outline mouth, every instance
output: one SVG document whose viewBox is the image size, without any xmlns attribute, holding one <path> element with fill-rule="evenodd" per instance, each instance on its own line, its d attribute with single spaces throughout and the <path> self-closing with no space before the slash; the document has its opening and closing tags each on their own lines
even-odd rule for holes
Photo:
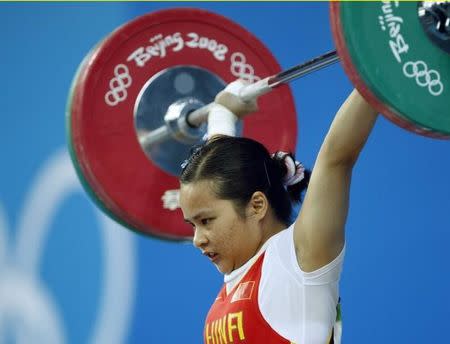
<svg viewBox="0 0 450 344">
<path fill-rule="evenodd" d="M 203 252 L 203 256 L 204 255 L 209 258 L 210 261 L 214 263 L 219 259 L 219 255 L 217 253 L 211 252 Z"/>
</svg>

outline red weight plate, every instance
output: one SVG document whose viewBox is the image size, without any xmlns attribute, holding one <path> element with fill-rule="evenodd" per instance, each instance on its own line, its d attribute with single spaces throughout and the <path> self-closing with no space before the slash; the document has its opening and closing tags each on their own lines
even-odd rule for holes
<svg viewBox="0 0 450 344">
<path fill-rule="evenodd" d="M 448 135 L 443 134 L 426 128 L 421 127 L 407 119 L 403 115 L 398 113 L 390 106 L 381 100 L 376 96 L 371 88 L 363 79 L 358 68 L 352 60 L 345 37 L 340 10 L 342 4 L 338 1 L 330 3 L 330 16 L 332 31 L 337 50 L 341 59 L 344 70 L 352 82 L 364 98 L 378 111 L 395 124 L 409 131 L 428 137 L 444 139 L 448 139 Z"/>
<path fill-rule="evenodd" d="M 134 124 L 133 112 L 136 100 L 147 81 L 162 70 L 179 65 L 197 66 L 206 69 L 228 83 L 239 77 L 254 79 L 254 76 L 264 77 L 278 73 L 281 69 L 270 51 L 253 35 L 227 18 L 203 10 L 183 8 L 159 11 L 137 18 L 114 31 L 95 51 L 78 79 L 73 96 L 70 114 L 71 144 L 83 178 L 107 212 L 130 228 L 139 232 L 164 239 L 183 240 L 192 238 L 192 229 L 184 223 L 180 209 L 170 210 L 163 207 L 162 197 L 167 191 L 179 189 L 178 180 L 159 168 L 145 155 L 138 142 Z M 261 112 L 245 119 L 243 135 L 262 142 L 271 150 L 295 150 L 297 132 L 296 113 L 292 95 L 288 86 L 282 86 L 259 100 Z M 276 113 L 283 113 L 283 118 L 275 117 Z"/>
<path fill-rule="evenodd" d="M 95 190 L 90 187 L 85 178 L 83 174 L 77 157 L 73 147 L 74 142 L 72 138 L 72 127 L 71 129 L 72 121 L 72 106 L 74 98 L 76 94 L 76 90 L 78 86 L 79 81 L 92 56 L 101 42 L 99 42 L 85 57 L 79 66 L 72 82 L 67 103 L 66 114 L 67 115 L 66 128 L 68 140 L 68 150 L 74 166 L 76 171 L 83 186 L 93 201 L 104 211 L 111 217 L 115 220 L 119 222 L 123 225 L 127 226 L 128 224 L 123 222 L 123 220 L 118 217 L 113 213 L 109 209 L 102 201 L 97 195 Z"/>
</svg>

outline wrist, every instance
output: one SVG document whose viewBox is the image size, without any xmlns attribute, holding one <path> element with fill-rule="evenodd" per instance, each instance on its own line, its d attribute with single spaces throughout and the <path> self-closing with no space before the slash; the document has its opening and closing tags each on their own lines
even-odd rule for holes
<svg viewBox="0 0 450 344">
<path fill-rule="evenodd" d="M 215 103 L 208 115 L 208 122 L 207 137 L 210 138 L 215 135 L 221 135 L 236 136 L 236 124 L 238 117 L 226 107 L 220 104 Z"/>
</svg>

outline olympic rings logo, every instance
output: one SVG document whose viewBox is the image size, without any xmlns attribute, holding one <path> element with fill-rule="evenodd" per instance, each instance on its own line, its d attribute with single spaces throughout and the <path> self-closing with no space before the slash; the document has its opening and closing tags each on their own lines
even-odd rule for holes
<svg viewBox="0 0 450 344">
<path fill-rule="evenodd" d="M 62 204 L 72 195 L 83 191 L 68 154 L 65 149 L 59 151 L 51 157 L 37 173 L 37 177 L 32 184 L 22 209 L 18 214 L 18 223 L 15 232 L 10 228 L 7 214 L 0 200 L 0 307 L 0 343 L 10 342 L 25 343 L 64 344 L 74 342 L 65 329 L 70 325 L 71 331 L 77 331 L 84 324 L 68 323 L 64 317 L 62 305 L 56 302 L 63 296 L 68 301 L 74 297 L 72 290 L 75 286 L 68 288 L 57 299 L 53 291 L 56 285 L 48 286 L 43 278 L 41 269 L 44 253 L 48 254 L 46 246 L 51 234 L 51 225 L 56 217 Z M 94 317 L 88 333 L 87 343 L 122 343 L 126 338 L 133 312 L 136 268 L 134 239 L 131 233 L 120 228 L 120 225 L 95 209 L 102 247 L 105 252 L 101 267 L 99 300 L 91 306 Z M 63 259 L 54 264 L 61 269 L 67 268 Z M 14 242 L 8 237 L 10 232 L 15 233 Z"/>
<path fill-rule="evenodd" d="M 233 75 L 238 78 L 248 82 L 253 83 L 260 80 L 260 78 L 254 75 L 254 69 L 252 65 L 248 64 L 246 58 L 244 54 L 240 52 L 236 52 L 231 55 L 231 68 L 230 70 Z"/>
<path fill-rule="evenodd" d="M 423 87 L 427 87 L 430 94 L 434 96 L 438 96 L 442 94 L 444 90 L 444 86 L 441 81 L 439 72 L 435 70 L 431 69 L 429 71 L 427 64 L 423 61 L 419 61 L 413 62 L 409 61 L 404 64 L 403 68 L 403 72 L 406 77 L 411 78 L 415 78 L 417 85 Z"/>
<path fill-rule="evenodd" d="M 108 105 L 113 106 L 117 105 L 120 102 L 124 101 L 127 97 L 127 89 L 132 83 L 132 79 L 129 73 L 129 70 L 127 66 L 123 64 L 120 64 L 115 67 L 114 72 L 115 77 L 111 78 L 109 85 L 110 89 L 105 95 L 105 101 Z"/>
</svg>

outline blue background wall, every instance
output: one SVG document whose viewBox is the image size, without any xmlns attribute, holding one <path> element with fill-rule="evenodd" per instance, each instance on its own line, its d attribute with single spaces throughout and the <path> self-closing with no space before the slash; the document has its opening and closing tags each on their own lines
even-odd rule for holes
<svg viewBox="0 0 450 344">
<path fill-rule="evenodd" d="M 113 223 L 100 214 L 79 186 L 66 152 L 64 112 L 70 83 L 79 63 L 92 46 L 118 26 L 143 13 L 176 6 L 205 8 L 227 16 L 252 32 L 265 43 L 285 68 L 329 50 L 333 47 L 328 20 L 328 4 L 324 3 L 130 3 L 0 4 L 0 29 L 2 33 L 0 63 L 2 70 L 0 144 L 1 155 L 0 202 L 0 342 L 55 343 L 200 343 L 204 317 L 221 284 L 221 276 L 191 245 L 163 242 L 138 236 Z M 347 230 L 347 255 L 341 285 L 344 313 L 344 343 L 446 343 L 450 309 L 448 291 L 450 287 L 449 249 L 450 237 L 450 182 L 449 143 L 425 138 L 407 132 L 380 118 L 354 172 Z M 340 65 L 335 65 L 291 84 L 299 115 L 299 137 L 297 154 L 306 165 L 311 166 L 335 112 L 352 88 Z"/>
</svg>

